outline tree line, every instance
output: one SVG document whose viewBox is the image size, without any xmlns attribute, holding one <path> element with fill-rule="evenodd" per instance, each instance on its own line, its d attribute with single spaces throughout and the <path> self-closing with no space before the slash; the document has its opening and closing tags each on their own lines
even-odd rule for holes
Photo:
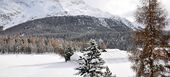
<svg viewBox="0 0 170 77">
<path fill-rule="evenodd" d="M 81 48 L 81 47 L 83 43 L 82 42 L 78 42 L 74 43 L 71 41 L 66 41 L 61 39 L 51 38 L 40 37 L 24 36 L 0 36 L 0 53 L 2 54 L 9 53 L 20 54 L 18 53 L 33 54 L 50 53 L 54 53 L 63 54 L 64 49 L 65 49 L 70 46 L 72 46 L 74 48 Z"/>
<path fill-rule="evenodd" d="M 0 36 L 0 53 L 3 54 L 37 54 L 50 53 L 54 53 L 59 54 L 63 56 L 64 55 L 64 51 L 65 51 L 69 48 L 71 48 L 78 51 L 79 50 L 80 50 L 88 46 L 87 41 L 83 40 L 85 41 L 67 41 L 62 39 L 52 38 L 42 37 L 30 36 L 26 36 L 16 35 L 14 36 Z M 105 43 L 101 40 L 99 40 L 99 44 L 102 49 L 106 48 L 106 47 Z"/>
</svg>

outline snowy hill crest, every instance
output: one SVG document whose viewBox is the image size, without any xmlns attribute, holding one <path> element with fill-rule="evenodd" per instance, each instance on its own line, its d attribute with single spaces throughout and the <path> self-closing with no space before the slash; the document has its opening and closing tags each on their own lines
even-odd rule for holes
<svg viewBox="0 0 170 77">
<path fill-rule="evenodd" d="M 111 15 L 107 13 L 105 13 L 95 8 L 89 6 L 82 0 L 1 0 L 0 3 L 1 7 L 0 8 L 0 26 L 4 26 L 5 28 L 5 29 L 21 23 L 31 20 L 41 18 L 53 16 L 57 16 L 70 15 L 74 16 L 77 15 L 85 15 L 99 17 L 111 17 Z"/>
</svg>

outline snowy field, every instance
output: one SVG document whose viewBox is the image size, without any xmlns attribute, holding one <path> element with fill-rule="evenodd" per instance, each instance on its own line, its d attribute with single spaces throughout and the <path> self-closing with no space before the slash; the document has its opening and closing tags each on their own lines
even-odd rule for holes
<svg viewBox="0 0 170 77">
<path fill-rule="evenodd" d="M 77 71 L 73 69 L 79 65 L 74 61 L 77 59 L 76 56 L 72 57 L 73 61 L 65 63 L 63 58 L 59 56 L 54 54 L 34 55 L 23 55 L 19 54 L 21 55 L 0 55 L 0 77 L 79 77 L 81 76 L 74 75 Z M 128 60 L 127 52 L 126 51 L 122 51 L 115 49 L 108 49 L 107 52 L 102 53 L 102 59 L 103 57 L 106 62 L 106 65 L 108 65 L 112 72 L 112 73 L 118 77 L 133 77 L 134 74 L 130 67 L 131 65 L 131 64 Z"/>
</svg>

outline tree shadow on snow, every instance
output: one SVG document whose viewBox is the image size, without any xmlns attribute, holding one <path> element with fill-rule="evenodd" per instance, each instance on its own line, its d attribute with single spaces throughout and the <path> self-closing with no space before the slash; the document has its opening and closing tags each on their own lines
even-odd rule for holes
<svg viewBox="0 0 170 77">
<path fill-rule="evenodd" d="M 107 63 L 112 63 L 110 64 L 115 63 L 124 63 L 129 62 L 128 58 L 116 58 L 114 59 L 110 58 L 106 59 L 108 58 L 104 59 L 106 62 Z"/>
<path fill-rule="evenodd" d="M 45 63 L 39 64 L 25 65 L 19 65 L 15 67 L 32 67 L 45 68 L 55 68 L 53 69 L 60 68 L 65 68 L 74 67 L 78 64 L 74 62 L 54 62 L 52 63 Z"/>
</svg>

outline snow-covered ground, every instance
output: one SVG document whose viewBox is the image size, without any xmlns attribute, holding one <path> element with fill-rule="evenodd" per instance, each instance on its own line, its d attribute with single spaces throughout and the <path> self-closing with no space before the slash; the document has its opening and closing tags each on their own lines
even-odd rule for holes
<svg viewBox="0 0 170 77">
<path fill-rule="evenodd" d="M 68 62 L 64 62 L 64 58 L 61 57 L 55 54 L 34 55 L 23 55 L 19 54 L 21 55 L 0 55 L 0 77 L 79 77 L 81 76 L 74 75 L 77 71 L 73 69 L 79 65 L 74 61 Z M 106 66 L 107 64 L 111 70 L 113 74 L 113 75 L 117 75 L 117 77 L 131 77 L 135 74 L 134 73 L 130 68 L 131 64 L 128 60 L 128 56 L 126 51 L 121 51 L 117 49 L 108 49 L 108 52 L 106 52 L 102 53 L 102 56 L 106 62 Z M 73 56 L 72 59 L 76 59 L 76 55 Z"/>
</svg>

